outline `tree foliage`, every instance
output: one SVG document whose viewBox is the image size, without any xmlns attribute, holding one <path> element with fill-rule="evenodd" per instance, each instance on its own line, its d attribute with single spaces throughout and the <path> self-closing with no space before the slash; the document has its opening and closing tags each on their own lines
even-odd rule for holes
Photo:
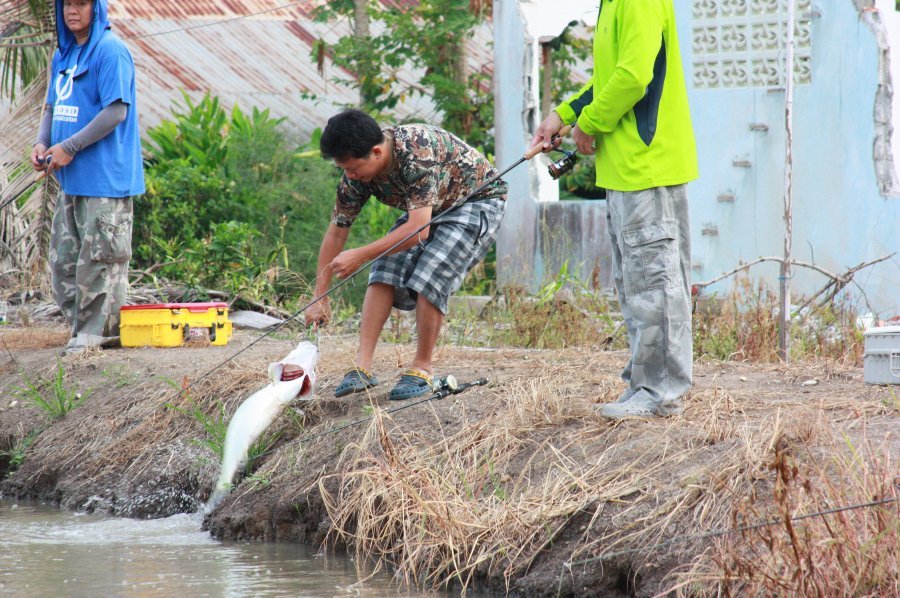
<svg viewBox="0 0 900 598">
<path fill-rule="evenodd" d="M 246 297 L 279 301 L 297 294 L 304 275 L 315 275 L 309 257 L 327 223 L 336 175 L 319 157 L 302 157 L 279 130 L 283 120 L 270 117 L 268 110 L 253 109 L 248 115 L 236 105 L 228 114 L 216 98 L 207 95 L 195 103 L 185 94 L 183 104 L 173 107 L 173 117 L 148 131 L 147 192 L 135 205 L 134 266 L 200 288 L 221 288 Z M 293 257 L 301 275 L 284 278 L 279 275 L 290 269 Z"/>
<path fill-rule="evenodd" d="M 493 101 L 488 64 L 473 71 L 469 70 L 467 45 L 471 42 L 475 27 L 484 21 L 490 9 L 489 3 L 464 0 L 423 0 L 415 4 L 385 4 L 369 2 L 367 6 L 369 20 L 378 24 L 379 32 L 364 40 L 356 33 L 344 36 L 330 46 L 320 39 L 314 47 L 313 54 L 319 61 L 324 50 L 330 54 L 334 63 L 355 73 L 361 96 L 360 108 L 376 115 L 387 113 L 412 93 L 430 96 L 442 117 L 444 127 L 492 153 L 492 144 L 487 133 L 492 127 Z M 353 18 L 355 3 L 349 0 L 326 3 L 316 10 L 315 19 L 323 21 Z M 397 75 L 401 67 L 411 67 L 421 73 L 420 82 L 414 85 L 402 85 Z"/>
</svg>

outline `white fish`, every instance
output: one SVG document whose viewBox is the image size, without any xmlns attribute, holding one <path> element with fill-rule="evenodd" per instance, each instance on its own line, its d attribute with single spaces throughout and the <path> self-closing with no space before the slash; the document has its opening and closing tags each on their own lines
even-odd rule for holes
<svg viewBox="0 0 900 598">
<path fill-rule="evenodd" d="M 319 356 L 317 347 L 310 342 L 304 341 L 282 361 L 270 364 L 268 372 L 272 382 L 254 393 L 241 404 L 234 414 L 227 429 L 219 478 L 207 504 L 207 511 L 211 510 L 230 492 L 233 477 L 246 461 L 249 448 L 278 416 L 285 406 L 297 399 L 304 400 L 312 400 L 316 374 L 315 369 Z M 293 365 L 302 369 L 303 373 L 300 377 L 287 381 L 281 380 L 283 370 L 286 365 Z"/>
</svg>

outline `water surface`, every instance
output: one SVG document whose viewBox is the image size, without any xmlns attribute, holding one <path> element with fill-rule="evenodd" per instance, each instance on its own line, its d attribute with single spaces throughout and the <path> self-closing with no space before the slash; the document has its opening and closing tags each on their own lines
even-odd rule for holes
<svg viewBox="0 0 900 598">
<path fill-rule="evenodd" d="M 202 515 L 184 514 L 156 520 L 137 520 L 67 512 L 46 505 L 0 500 L 0 595 L 39 597 L 50 596 L 83 597 L 140 596 L 195 597 L 292 596 L 296 597 L 391 596 L 446 596 L 450 594 L 426 594 L 399 588 L 387 574 L 379 574 L 360 583 L 354 563 L 348 557 L 322 556 L 310 547 L 293 544 L 219 542 L 201 529 Z"/>
</svg>

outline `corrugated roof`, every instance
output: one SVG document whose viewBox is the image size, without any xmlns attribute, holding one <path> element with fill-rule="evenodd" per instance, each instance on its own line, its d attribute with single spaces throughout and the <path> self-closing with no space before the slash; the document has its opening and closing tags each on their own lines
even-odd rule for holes
<svg viewBox="0 0 900 598">
<path fill-rule="evenodd" d="M 137 0 L 117 0 L 109 4 L 109 14 L 111 19 L 126 18 L 153 19 L 176 19 L 180 20 L 199 19 L 222 19 L 252 15 L 265 12 L 269 18 L 310 19 L 313 8 L 325 2 L 304 1 L 292 2 L 285 0 L 264 1 L 244 0 L 193 0 L 174 2 L 149 2 Z"/>
<path fill-rule="evenodd" d="M 138 103 L 143 131 L 170 116 L 174 101 L 181 102 L 181 88 L 195 101 L 208 91 L 229 107 L 236 103 L 247 111 L 253 107 L 268 108 L 274 117 L 285 117 L 287 129 L 301 138 L 306 137 L 343 106 L 355 104 L 359 94 L 354 86 L 334 83 L 334 78 L 352 82 L 352 74 L 337 67 L 326 57 L 324 77 L 318 74 L 316 62 L 311 55 L 313 43 L 319 38 L 332 43 L 351 32 L 348 20 L 324 24 L 312 21 L 311 12 L 316 3 L 308 1 L 288 5 L 283 1 L 224 0 L 199 0 L 166 3 L 141 0 L 118 0 L 109 6 L 112 27 L 132 50 L 137 70 Z M 493 60 L 490 50 L 491 28 L 486 25 L 479 28 L 469 48 L 469 61 L 471 69 L 492 70 Z M 405 101 L 394 110 L 399 119 L 439 120 L 431 100 L 418 94 L 408 94 Z M 404 68 L 397 73 L 398 85 L 404 88 L 416 88 L 420 74 Z"/>
</svg>

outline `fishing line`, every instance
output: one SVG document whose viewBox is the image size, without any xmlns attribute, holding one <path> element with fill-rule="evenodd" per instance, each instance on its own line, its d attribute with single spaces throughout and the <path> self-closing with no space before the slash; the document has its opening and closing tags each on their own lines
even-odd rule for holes
<svg viewBox="0 0 900 598">
<path fill-rule="evenodd" d="M 309 308 L 330 295 L 352 279 L 358 274 L 369 267 L 376 261 L 391 253 L 396 249 L 451 212 L 457 209 L 506 174 L 524 162 L 532 158 L 543 151 L 543 146 L 539 143 L 530 149 L 514 163 L 483 183 L 468 195 L 444 210 L 372 259 L 365 263 L 320 295 L 315 297 L 309 302 L 286 319 L 271 328 L 266 332 L 196 379 L 185 386 L 184 391 L 203 380 L 253 346 L 294 320 Z M 563 136 L 572 128 L 564 125 L 552 140 L 552 147 L 556 147 Z M 551 171 L 551 176 L 557 177 Z"/>
</svg>

